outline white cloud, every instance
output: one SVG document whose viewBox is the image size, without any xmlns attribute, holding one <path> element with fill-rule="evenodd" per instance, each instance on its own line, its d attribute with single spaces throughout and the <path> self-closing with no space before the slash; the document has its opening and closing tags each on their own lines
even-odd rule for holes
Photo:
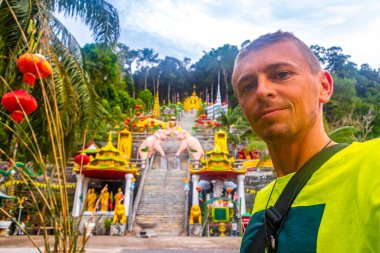
<svg viewBox="0 0 380 253">
<path fill-rule="evenodd" d="M 183 0 L 179 1 L 169 0 L 147 0 L 135 1 L 129 0 L 119 1 L 113 0 L 112 2 L 118 10 L 122 29 L 120 41 L 133 48 L 151 48 L 160 53 L 161 58 L 167 55 L 181 59 L 186 56 L 196 60 L 202 56 L 202 50 L 208 51 L 228 43 L 238 46 L 247 39 L 253 39 L 259 35 L 280 29 L 293 32 L 309 45 L 316 44 L 326 47 L 339 46 L 343 48 L 343 52 L 352 56 L 352 60 L 360 65 L 365 62 L 376 68 L 380 67 L 380 50 L 376 50 L 380 43 L 380 39 L 377 35 L 380 25 L 380 3 L 376 0 L 363 0 L 359 2 L 352 0 L 321 0 L 317 1 L 299 0 L 258 1 L 246 0 L 217 1 L 207 0 Z M 80 25 L 69 23 L 69 28 L 79 30 L 74 32 L 80 43 L 91 42 L 89 34 Z"/>
</svg>

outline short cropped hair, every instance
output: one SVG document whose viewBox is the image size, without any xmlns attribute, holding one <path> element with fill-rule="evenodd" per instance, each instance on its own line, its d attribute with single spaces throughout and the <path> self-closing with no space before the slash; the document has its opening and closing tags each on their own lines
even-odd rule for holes
<svg viewBox="0 0 380 253">
<path fill-rule="evenodd" d="M 238 54 L 236 58 L 235 62 L 244 57 L 250 52 L 259 50 L 267 46 L 283 41 L 290 41 L 294 43 L 301 52 L 305 58 L 308 62 L 311 70 L 314 74 L 320 71 L 321 67 L 320 63 L 318 59 L 310 48 L 303 42 L 293 34 L 289 32 L 283 32 L 279 29 L 277 32 L 265 34 L 253 41 L 243 48 L 241 50 Z"/>
</svg>

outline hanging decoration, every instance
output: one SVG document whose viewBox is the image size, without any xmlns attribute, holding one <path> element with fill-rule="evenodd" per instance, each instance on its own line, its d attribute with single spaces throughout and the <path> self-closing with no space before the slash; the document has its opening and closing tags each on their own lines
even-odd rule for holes
<svg viewBox="0 0 380 253">
<path fill-rule="evenodd" d="M 32 87 L 33 88 L 35 84 L 35 80 L 40 78 L 42 79 L 47 77 L 52 73 L 52 69 L 50 64 L 43 55 L 37 54 L 26 53 L 22 55 L 19 58 L 17 63 L 20 70 L 24 75 L 23 81 L 28 85 Z"/>
<path fill-rule="evenodd" d="M 25 114 L 29 114 L 33 112 L 37 109 L 37 103 L 35 99 L 32 95 L 28 94 L 27 91 L 23 90 L 20 89 L 13 92 L 9 92 L 4 94 L 2 98 L 1 102 L 5 109 L 11 112 L 11 118 L 18 123 L 22 122 L 24 116 L 23 113 L 23 109 L 25 113 Z"/>
<path fill-rule="evenodd" d="M 80 154 L 76 155 L 74 159 L 75 163 L 82 167 L 84 165 L 85 167 L 88 163 L 89 165 L 90 160 L 89 156 L 83 152 Z"/>
</svg>

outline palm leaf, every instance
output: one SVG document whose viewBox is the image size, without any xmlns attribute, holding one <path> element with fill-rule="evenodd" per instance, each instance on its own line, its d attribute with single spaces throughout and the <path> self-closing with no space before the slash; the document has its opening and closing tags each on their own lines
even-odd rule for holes
<svg viewBox="0 0 380 253">
<path fill-rule="evenodd" d="M 360 132 L 356 127 L 352 126 L 344 126 L 335 129 L 329 133 L 329 137 L 334 141 L 340 143 L 352 143 L 353 141 L 357 141 L 356 134 Z"/>
</svg>

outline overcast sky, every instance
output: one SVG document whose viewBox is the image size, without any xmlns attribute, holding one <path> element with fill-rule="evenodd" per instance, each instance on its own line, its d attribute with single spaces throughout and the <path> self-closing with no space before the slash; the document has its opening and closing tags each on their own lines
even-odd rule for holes
<svg viewBox="0 0 380 253">
<path fill-rule="evenodd" d="M 121 35 L 119 41 L 133 49 L 152 48 L 159 53 L 159 57 L 172 56 L 181 60 L 185 57 L 191 58 L 193 63 L 203 55 L 203 51 L 207 52 L 212 48 L 217 48 L 227 43 L 239 46 L 247 39 L 252 40 L 265 33 L 273 32 L 279 29 L 292 32 L 309 45 L 317 44 L 326 48 L 333 46 L 339 46 L 343 48 L 343 53 L 351 56 L 351 60 L 359 65 L 367 62 L 373 68 L 380 68 L 380 1 L 376 0 L 275 0 L 271 1 L 245 0 L 218 1 L 213 0 L 111 0 L 110 2 L 116 7 L 119 13 L 121 29 Z M 74 35 L 82 46 L 93 41 L 87 28 L 78 21 L 66 20 L 65 24 Z"/>
</svg>

